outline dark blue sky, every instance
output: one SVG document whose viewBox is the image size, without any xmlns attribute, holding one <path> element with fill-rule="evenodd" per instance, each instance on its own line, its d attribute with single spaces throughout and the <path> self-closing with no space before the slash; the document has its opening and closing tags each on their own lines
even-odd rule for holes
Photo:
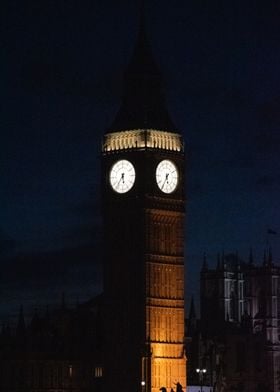
<svg viewBox="0 0 280 392">
<path fill-rule="evenodd" d="M 102 134 L 112 122 L 120 103 L 123 72 L 130 58 L 137 35 L 139 22 L 139 2 L 130 0 L 116 1 L 110 0 L 77 2 L 71 1 L 25 2 L 5 1 L 2 15 L 3 37 L 1 72 L 0 214 L 0 255 L 1 259 L 0 314 L 13 313 L 22 301 L 26 308 L 58 301 L 63 291 L 70 302 L 87 299 L 101 290 L 100 245 L 100 150 Z M 252 245 L 256 261 L 260 262 L 268 239 L 266 232 L 270 228 L 279 232 L 280 168 L 280 72 L 280 11 L 278 2 L 242 1 L 212 2 L 155 0 L 146 3 L 146 30 L 165 81 L 167 102 L 173 120 L 185 136 L 187 155 L 187 208 L 186 231 L 187 295 L 198 292 L 198 278 L 203 252 L 208 253 L 210 265 L 215 265 L 216 252 L 239 252 L 240 257 L 246 259 Z M 279 236 L 269 236 L 275 262 L 279 259 L 280 251 Z"/>
</svg>

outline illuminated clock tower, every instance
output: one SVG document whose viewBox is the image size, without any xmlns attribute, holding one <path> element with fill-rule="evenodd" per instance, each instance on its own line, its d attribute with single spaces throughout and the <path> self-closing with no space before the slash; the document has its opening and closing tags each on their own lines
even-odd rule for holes
<svg viewBox="0 0 280 392">
<path fill-rule="evenodd" d="M 104 282 L 105 304 L 105 349 L 104 374 L 106 391 L 141 392 L 158 392 L 161 387 L 176 390 L 176 384 L 186 390 L 186 358 L 184 348 L 184 222 L 185 208 L 184 185 L 184 146 L 181 134 L 177 131 L 170 118 L 166 108 L 162 91 L 161 76 L 153 57 L 143 29 L 141 29 L 131 61 L 126 71 L 122 104 L 113 123 L 104 136 L 103 145 L 103 198 L 104 234 Z"/>
</svg>

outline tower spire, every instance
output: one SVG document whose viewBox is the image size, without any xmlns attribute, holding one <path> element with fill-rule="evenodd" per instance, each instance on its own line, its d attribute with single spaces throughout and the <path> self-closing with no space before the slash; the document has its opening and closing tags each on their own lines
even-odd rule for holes
<svg viewBox="0 0 280 392">
<path fill-rule="evenodd" d="M 222 266 L 223 270 L 226 270 L 227 268 L 227 262 L 226 262 L 224 249 L 223 248 L 222 255 Z"/>
<path fill-rule="evenodd" d="M 267 253 L 265 248 L 264 252 L 263 261 L 263 262 L 264 267 L 267 263 Z"/>
<path fill-rule="evenodd" d="M 131 59 L 126 69 L 124 76 L 124 85 L 122 103 L 113 123 L 109 129 L 110 132 L 114 132 L 139 129 L 151 129 L 178 133 L 169 115 L 165 102 L 162 85 L 162 79 L 160 71 L 153 55 L 150 43 L 147 37 L 144 16 L 144 3 L 142 0 L 140 11 L 140 23 L 136 42 Z"/>
<path fill-rule="evenodd" d="M 240 270 L 241 264 L 239 257 L 239 254 L 237 250 L 236 253 L 236 257 L 235 255 L 236 259 L 236 269 L 239 270 Z"/>
<path fill-rule="evenodd" d="M 216 268 L 218 271 L 221 267 L 220 258 L 220 253 L 218 253 L 217 256 L 217 263 Z"/>
<path fill-rule="evenodd" d="M 272 252 L 271 245 L 268 250 L 268 264 L 271 265 L 272 265 Z"/>
<path fill-rule="evenodd" d="M 187 326 L 187 332 L 188 336 L 192 336 L 195 334 L 196 330 L 196 324 L 197 324 L 195 307 L 194 303 L 194 299 L 192 295 L 191 300 L 190 309 L 189 314 Z"/>
<path fill-rule="evenodd" d="M 252 247 L 250 247 L 249 262 L 250 265 L 253 265 L 253 254 Z"/>
<path fill-rule="evenodd" d="M 20 309 L 18 320 L 16 332 L 17 336 L 22 337 L 24 336 L 26 327 L 23 313 L 23 307 L 21 304 Z"/>
</svg>

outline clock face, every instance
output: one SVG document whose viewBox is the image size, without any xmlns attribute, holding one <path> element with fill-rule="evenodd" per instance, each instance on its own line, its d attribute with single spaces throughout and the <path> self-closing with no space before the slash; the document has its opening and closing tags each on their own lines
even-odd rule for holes
<svg viewBox="0 0 280 392">
<path fill-rule="evenodd" d="M 172 161 L 168 160 L 162 160 L 158 165 L 156 169 L 156 178 L 157 184 L 160 190 L 165 193 L 171 193 L 176 189 L 178 182 L 178 171 L 175 165 Z"/>
<path fill-rule="evenodd" d="M 111 186 L 116 192 L 121 193 L 125 193 L 129 191 L 133 186 L 135 181 L 135 171 L 134 167 L 130 161 L 126 160 L 120 160 L 113 164 L 113 165 L 111 169 L 109 177 Z"/>
</svg>

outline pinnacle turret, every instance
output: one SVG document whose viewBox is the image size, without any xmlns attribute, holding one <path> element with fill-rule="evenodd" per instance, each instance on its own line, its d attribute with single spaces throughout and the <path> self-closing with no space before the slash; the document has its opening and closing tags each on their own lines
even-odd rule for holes
<svg viewBox="0 0 280 392">
<path fill-rule="evenodd" d="M 268 265 L 272 265 L 272 259 L 273 261 L 272 255 L 272 251 L 271 247 L 269 247 L 268 254 Z"/>
<path fill-rule="evenodd" d="M 26 327 L 24 317 L 23 311 L 23 307 L 21 304 L 20 309 L 18 320 L 16 331 L 16 335 L 19 337 L 23 337 L 24 336 L 26 331 Z"/>
<path fill-rule="evenodd" d="M 218 271 L 221 267 L 220 257 L 220 253 L 218 253 L 217 256 L 217 263 L 216 268 Z"/>
<path fill-rule="evenodd" d="M 263 264 L 264 266 L 267 265 L 267 253 L 265 248 L 263 258 Z"/>
<path fill-rule="evenodd" d="M 191 299 L 190 309 L 187 326 L 187 330 L 188 336 L 192 336 L 195 334 L 197 325 L 196 313 L 195 311 L 194 300 L 193 295 Z"/>
<path fill-rule="evenodd" d="M 254 261 L 253 259 L 253 255 L 252 246 L 250 249 L 249 260 L 249 264 L 252 265 L 253 265 Z"/>
</svg>

